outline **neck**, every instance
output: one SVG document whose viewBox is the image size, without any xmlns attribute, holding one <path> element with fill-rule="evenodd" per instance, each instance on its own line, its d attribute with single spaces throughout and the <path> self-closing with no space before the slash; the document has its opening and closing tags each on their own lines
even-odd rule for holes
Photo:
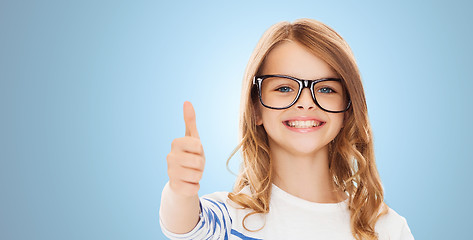
<svg viewBox="0 0 473 240">
<path fill-rule="evenodd" d="M 327 146 L 311 154 L 302 154 L 298 155 L 288 152 L 281 148 L 271 148 L 271 158 L 274 175 L 273 183 L 280 188 L 290 194 L 308 201 L 322 203 L 335 203 L 340 202 L 346 199 L 346 194 L 341 191 L 336 189 L 331 176 L 328 165 L 329 161 L 328 154 L 328 148 Z"/>
</svg>

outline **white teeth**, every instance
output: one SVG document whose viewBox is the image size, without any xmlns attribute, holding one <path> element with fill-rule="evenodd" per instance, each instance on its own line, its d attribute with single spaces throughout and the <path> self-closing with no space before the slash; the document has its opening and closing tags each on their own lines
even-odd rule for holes
<svg viewBox="0 0 473 240">
<path fill-rule="evenodd" d="M 288 124 L 289 126 L 297 128 L 307 128 L 320 126 L 322 123 L 323 122 L 319 122 L 311 120 L 309 121 L 289 121 Z"/>
</svg>

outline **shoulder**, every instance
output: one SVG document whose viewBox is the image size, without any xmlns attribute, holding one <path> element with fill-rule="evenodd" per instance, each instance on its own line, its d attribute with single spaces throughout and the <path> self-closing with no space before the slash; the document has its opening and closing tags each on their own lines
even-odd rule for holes
<svg viewBox="0 0 473 240">
<path fill-rule="evenodd" d="M 215 201 L 225 202 L 228 198 L 228 193 L 230 192 L 221 191 L 220 192 L 216 192 L 204 195 L 199 198 L 202 199 L 207 199 Z"/>
<path fill-rule="evenodd" d="M 220 192 L 216 192 L 204 195 L 200 197 L 200 201 L 201 213 L 209 213 L 209 211 L 219 213 L 223 216 L 229 216 L 231 211 L 229 209 L 227 205 L 228 197 L 228 192 L 222 192 L 224 191 Z"/>
<path fill-rule="evenodd" d="M 229 192 L 223 191 L 216 192 L 204 195 L 200 197 L 201 208 L 206 206 L 207 208 L 211 207 L 215 209 L 217 208 L 223 212 L 228 213 L 231 217 L 235 217 L 239 218 L 239 215 L 244 214 L 246 215 L 252 209 L 247 209 L 229 198 Z M 243 194 L 251 196 L 251 193 L 248 186 L 247 186 L 237 193 L 239 194 Z"/>
<path fill-rule="evenodd" d="M 204 218 L 206 223 L 216 227 L 226 228 L 226 232 L 231 238 L 226 237 L 221 239 L 264 239 L 264 232 L 251 232 L 246 229 L 258 229 L 264 226 L 264 217 L 260 215 L 253 215 L 253 217 L 245 219 L 245 224 L 243 227 L 243 221 L 248 214 L 253 211 L 252 209 L 243 207 L 229 198 L 229 192 L 221 191 L 204 195 L 200 197 L 201 211 L 201 218 Z M 252 196 L 248 186 L 247 186 L 235 194 L 244 194 L 250 197 Z M 204 239 L 203 237 L 198 239 Z"/>
<path fill-rule="evenodd" d="M 234 208 L 238 208 L 241 207 L 241 206 L 232 201 L 228 196 L 230 192 L 224 191 L 218 191 L 220 192 L 209 193 L 211 194 L 206 194 L 200 197 L 201 202 L 202 201 L 206 201 L 224 204 L 227 206 L 230 206 Z M 245 186 L 239 193 L 247 194 L 247 195 L 251 196 L 251 193 L 248 186 Z"/>
<path fill-rule="evenodd" d="M 408 239 L 414 239 L 411 232 L 407 222 L 406 218 L 397 213 L 396 211 L 391 208 L 387 206 L 388 210 L 387 214 L 380 217 L 376 223 L 375 227 L 375 231 L 380 234 L 380 239 L 385 239 L 381 236 L 386 236 L 386 239 L 403 239 L 401 240 Z"/>
</svg>

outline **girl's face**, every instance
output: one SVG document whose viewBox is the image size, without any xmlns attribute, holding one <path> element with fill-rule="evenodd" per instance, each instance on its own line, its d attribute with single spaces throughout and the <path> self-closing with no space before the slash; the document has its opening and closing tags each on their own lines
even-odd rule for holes
<svg viewBox="0 0 473 240">
<path fill-rule="evenodd" d="M 289 108 L 281 110 L 269 109 L 258 103 L 259 114 L 257 117 L 257 125 L 263 125 L 268 135 L 270 149 L 279 151 L 286 151 L 295 156 L 303 156 L 312 155 L 322 149 L 327 147 L 329 142 L 334 139 L 343 126 L 344 113 L 330 113 L 322 110 L 313 101 L 309 88 L 304 88 L 299 99 L 294 105 Z M 333 71 L 331 67 L 321 59 L 308 51 L 302 46 L 297 43 L 284 41 L 273 48 L 267 55 L 261 70 L 261 75 L 278 74 L 291 76 L 302 79 L 312 80 L 324 78 L 338 78 L 337 74 Z M 315 128 L 304 124 L 313 122 L 292 121 L 295 120 L 310 120 L 312 119 L 316 125 L 319 120 L 323 124 Z M 297 127 L 290 127 L 286 124 L 293 125 Z"/>
</svg>

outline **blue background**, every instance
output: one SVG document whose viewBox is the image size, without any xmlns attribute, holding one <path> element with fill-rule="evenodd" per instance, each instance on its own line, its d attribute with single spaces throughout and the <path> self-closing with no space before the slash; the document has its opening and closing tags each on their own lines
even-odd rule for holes
<svg viewBox="0 0 473 240">
<path fill-rule="evenodd" d="M 185 128 L 182 112 L 183 101 L 190 100 L 195 107 L 198 128 L 206 155 L 206 166 L 199 195 L 231 190 L 235 178 L 225 167 L 226 159 L 237 144 L 238 115 L 242 76 L 250 55 L 263 32 L 276 22 L 307 17 L 324 22 L 344 37 L 355 54 L 363 79 L 374 137 L 378 168 L 385 188 L 386 203 L 406 219 L 416 239 L 466 239 L 470 235 L 473 196 L 471 192 L 472 146 L 470 139 L 473 134 L 471 106 L 473 102 L 471 60 L 473 45 L 471 5 L 465 1 L 407 1 L 382 3 L 378 1 L 281 1 L 196 2 L 120 1 L 2 1 L 0 9 L 0 239 L 164 239 L 159 226 L 158 216 L 162 187 L 168 181 L 166 159 L 172 139 L 184 136 Z M 236 173 L 241 157 L 237 155 L 230 161 L 230 168 Z"/>
</svg>

